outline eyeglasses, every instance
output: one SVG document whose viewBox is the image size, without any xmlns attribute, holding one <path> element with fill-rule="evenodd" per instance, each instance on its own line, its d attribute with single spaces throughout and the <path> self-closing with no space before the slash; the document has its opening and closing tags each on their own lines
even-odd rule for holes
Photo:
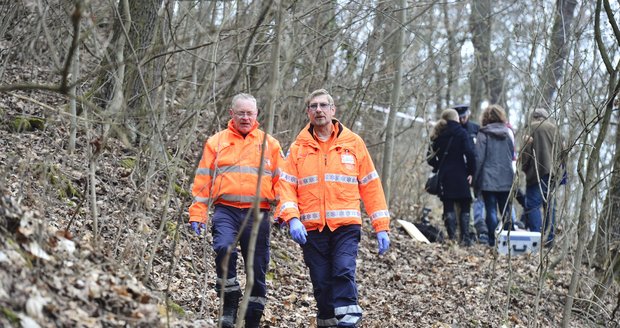
<svg viewBox="0 0 620 328">
<path fill-rule="evenodd" d="M 234 116 L 238 118 L 242 118 L 246 117 L 246 116 L 250 118 L 255 116 L 258 114 L 255 112 L 233 112 Z"/>
<path fill-rule="evenodd" d="M 320 106 L 320 109 L 324 111 L 330 109 L 332 105 L 333 104 L 327 103 L 313 103 L 308 105 L 308 109 L 312 111 L 316 111 Z"/>
</svg>

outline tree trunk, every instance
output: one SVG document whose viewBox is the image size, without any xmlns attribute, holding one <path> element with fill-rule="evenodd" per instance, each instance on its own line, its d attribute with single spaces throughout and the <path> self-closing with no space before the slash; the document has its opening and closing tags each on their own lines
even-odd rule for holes
<svg viewBox="0 0 620 328">
<path fill-rule="evenodd" d="M 106 68 L 98 77 L 92 87 L 92 101 L 103 108 L 107 108 L 109 103 L 113 96 L 114 88 L 114 77 L 119 75 L 118 71 L 121 66 L 125 69 L 124 56 L 121 62 L 118 61 L 118 49 L 119 45 L 123 47 L 126 39 L 125 34 L 126 29 L 130 24 L 130 14 L 128 1 L 122 0 L 119 1 L 114 15 L 115 21 L 111 40 L 110 40 L 106 56 L 102 60 L 101 66 Z M 123 70 L 122 74 L 125 74 Z"/>
<path fill-rule="evenodd" d="M 574 18 L 574 12 L 577 2 L 576 0 L 556 0 L 556 5 L 554 21 L 552 30 L 551 41 L 543 69 L 543 73 L 540 79 L 541 84 L 538 89 L 540 93 L 538 97 L 539 101 L 534 104 L 539 107 L 551 108 L 553 103 L 553 99 L 558 89 L 558 82 L 561 80 L 564 73 L 564 65 L 568 51 L 568 45 L 566 41 L 567 35 L 571 35 L 571 25 Z"/>
<path fill-rule="evenodd" d="M 163 47 L 161 17 L 157 16 L 163 0 L 135 0 L 130 2 L 131 24 L 132 28 L 128 29 L 129 42 L 126 46 L 125 51 L 127 62 L 127 68 L 125 90 L 125 98 L 127 102 L 127 109 L 125 113 L 124 123 L 133 140 L 142 135 L 152 133 L 153 129 L 153 115 L 148 114 L 156 108 L 153 104 L 157 95 L 158 87 L 163 84 L 161 72 L 164 64 L 164 57 L 152 60 L 148 58 L 154 51 L 161 51 Z M 138 133 L 131 133 L 133 127 Z"/>
<path fill-rule="evenodd" d="M 386 131 L 386 139 L 383 158 L 382 173 L 383 186 L 387 202 L 389 205 L 392 169 L 391 165 L 394 146 L 394 137 L 396 121 L 396 115 L 399 111 L 400 107 L 400 99 L 402 75 L 402 59 L 404 51 L 405 30 L 404 26 L 406 19 L 406 0 L 401 0 L 400 5 L 400 10 L 397 11 L 397 20 L 399 24 L 395 25 L 397 30 L 396 35 L 397 40 L 392 49 L 392 56 L 395 66 L 390 109 Z"/>
<path fill-rule="evenodd" d="M 334 38 L 337 34 L 339 30 L 335 19 L 336 1 L 332 0 L 328 0 L 319 3 L 309 2 L 303 2 L 302 9 L 310 18 L 306 19 L 307 23 L 311 28 L 304 31 L 307 51 L 304 51 L 303 74 L 309 77 L 305 87 L 306 92 L 321 88 L 330 89 L 330 85 L 335 81 L 329 80 L 329 75 L 335 52 L 335 47 Z"/>
<path fill-rule="evenodd" d="M 71 68 L 70 86 L 69 93 L 71 97 L 69 107 L 70 105 L 70 126 L 69 141 L 67 150 L 71 153 L 75 151 L 77 135 L 77 113 L 76 84 L 80 71 L 80 51 L 79 46 L 75 49 L 74 59 Z"/>
<path fill-rule="evenodd" d="M 278 88 L 280 81 L 279 68 L 280 42 L 282 7 L 280 0 L 274 0 L 275 4 L 275 10 L 274 17 L 275 21 L 274 32 L 274 45 L 272 51 L 272 60 L 269 92 L 269 96 L 266 121 L 268 122 L 265 130 L 266 134 L 261 146 L 261 161 L 256 190 L 255 194 L 260 196 L 261 175 L 263 171 L 264 159 L 267 141 L 267 134 L 272 134 L 275 110 L 275 103 L 278 96 Z M 254 283 L 254 270 L 253 266 L 254 260 L 256 241 L 262 218 L 259 208 L 260 201 L 258 196 L 254 197 L 252 216 L 253 224 L 248 247 L 248 251 L 246 266 L 246 283 L 243 298 L 240 304 L 237 321 L 237 327 L 241 327 L 241 322 L 245 316 L 251 293 Z"/>
<path fill-rule="evenodd" d="M 273 134 L 275 111 L 276 102 L 279 96 L 280 84 L 281 79 L 280 74 L 280 63 L 282 23 L 282 5 L 281 0 L 275 0 L 276 4 L 274 18 L 275 22 L 274 41 L 272 52 L 272 58 L 269 90 L 268 97 L 268 104 L 266 109 L 267 113 L 267 123 L 266 132 L 269 134 Z"/>
<path fill-rule="evenodd" d="M 614 245 L 620 243 L 620 216 L 616 214 L 620 213 L 620 175 L 618 171 L 620 167 L 620 152 L 615 152 L 613 162 L 613 167 L 608 188 L 607 195 L 604 201 L 603 209 L 600 212 L 592 240 L 589 249 L 594 255 L 592 266 L 600 270 L 605 267 L 605 263 L 609 261 L 613 255 L 610 252 Z M 615 139 L 616 145 L 620 145 L 620 129 L 617 129 Z"/>
<path fill-rule="evenodd" d="M 259 4 L 260 11 L 257 15 L 256 21 L 251 28 L 250 35 L 246 37 L 246 41 L 244 45 L 241 49 L 241 53 L 239 56 L 239 63 L 223 94 L 223 98 L 226 99 L 232 98 L 236 88 L 238 88 L 239 81 L 243 74 L 243 71 L 249 67 L 247 62 L 253 48 L 253 45 L 257 37 L 257 31 L 267 17 L 273 0 L 270 0 L 266 2 Z M 221 110 L 220 115 L 223 113 Z"/>
<path fill-rule="evenodd" d="M 490 43 L 491 37 L 491 7 L 492 5 L 490 0 L 473 0 L 469 23 L 472 35 L 472 43 L 474 47 L 474 67 L 471 73 L 470 80 L 470 108 L 472 117 L 477 117 L 480 110 L 480 105 L 483 100 L 488 71 L 489 63 L 491 59 Z"/>
<path fill-rule="evenodd" d="M 582 259 L 586 244 L 589 237 L 590 221 L 590 204 L 592 203 L 593 193 L 585 191 L 582 195 L 578 219 L 578 235 L 577 246 L 574 258 L 574 268 L 563 313 L 562 323 L 562 327 L 566 328 L 570 326 L 573 302 L 579 285 Z M 583 190 L 588 191 L 595 187 L 597 167 L 599 163 L 600 153 L 601 146 L 607 134 L 613 109 L 612 103 L 614 94 L 618 92 L 618 85 L 614 75 L 610 79 L 610 97 L 605 106 L 599 133 L 590 153 L 588 160 L 585 178 L 583 182 Z"/>
<path fill-rule="evenodd" d="M 454 12 L 450 12 L 450 7 L 448 2 L 444 2 L 442 6 L 444 27 L 446 31 L 446 35 L 448 50 L 447 57 L 448 55 L 448 66 L 446 70 L 446 76 L 445 87 L 446 91 L 444 96 L 446 108 L 456 103 L 462 103 L 462 100 L 457 100 L 453 99 L 452 94 L 455 82 L 457 81 L 457 74 L 459 74 L 461 69 L 461 60 L 460 47 L 457 40 L 454 25 L 452 24 L 451 13 L 454 14 Z M 438 104 L 438 114 L 441 109 L 445 107 Z"/>
<path fill-rule="evenodd" d="M 124 67 L 123 91 L 124 97 L 122 122 L 128 129 L 114 129 L 118 136 L 126 142 L 135 141 L 136 134 L 132 128 L 137 127 L 145 129 L 144 118 L 146 114 L 145 108 L 151 108 L 149 98 L 156 85 L 160 85 L 162 80 L 158 77 L 163 61 L 159 60 L 152 61 L 145 66 L 143 64 L 145 57 L 153 45 L 153 41 L 158 32 L 158 24 L 157 14 L 163 0 L 136 0 L 134 1 L 119 1 L 111 46 L 101 65 L 103 67 L 111 67 L 101 74 L 93 86 L 93 100 L 102 107 L 107 108 L 114 95 L 114 80 L 119 74 L 120 67 Z M 116 61 L 116 47 L 122 39 L 124 44 L 123 63 Z M 116 116 L 115 112 L 109 114 Z"/>
<path fill-rule="evenodd" d="M 492 26 L 492 2 L 489 0 L 474 0 L 472 4 L 472 10 L 470 18 L 470 22 L 472 33 L 472 41 L 475 51 L 475 62 L 471 77 L 471 99 L 470 108 L 472 117 L 477 117 L 481 110 L 480 106 L 482 101 L 486 100 L 492 104 L 503 104 L 504 84 L 503 74 L 498 63 L 499 59 L 494 56 L 491 50 Z"/>
<path fill-rule="evenodd" d="M 596 173 L 599 163 L 601 146 L 605 140 L 608 131 L 613 110 L 614 99 L 620 90 L 620 83 L 618 83 L 618 72 L 620 69 L 620 61 L 613 67 L 612 67 L 606 50 L 603 45 L 600 27 L 600 20 L 601 4 L 602 0 L 598 0 L 595 13 L 595 37 L 597 41 L 598 49 L 609 74 L 609 79 L 607 100 L 604 104 L 604 111 L 601 118 L 600 113 L 592 124 L 596 124 L 601 120 L 599 131 L 595 142 L 588 157 L 587 169 L 583 185 L 583 192 L 579 211 L 578 224 L 578 234 L 577 247 L 574 258 L 574 268 L 563 313 L 562 322 L 562 327 L 565 328 L 569 327 L 571 320 L 573 302 L 576 294 L 580 279 L 582 259 L 586 244 L 589 237 L 590 227 L 590 204 L 592 203 L 593 193 L 589 191 L 596 186 Z M 610 18 L 614 16 L 607 11 Z M 617 38 L 620 33 L 616 33 Z"/>
<path fill-rule="evenodd" d="M 615 151 L 609 186 L 602 210 L 597 222 L 593 237 L 588 249 L 594 254 L 591 265 L 596 268 L 598 283 L 591 301 L 596 304 L 606 293 L 612 282 L 620 277 L 620 273 L 617 269 L 620 253 L 620 216 L 616 215 L 620 212 L 620 175 L 618 171 L 620 167 L 620 152 Z M 620 84 L 617 80 L 620 69 L 620 61 L 612 68 L 611 63 L 606 50 L 603 46 L 600 25 L 601 0 L 596 3 L 595 34 L 603 61 L 606 65 L 610 78 L 610 87 L 615 84 L 615 90 L 610 90 L 612 99 L 607 106 L 617 111 L 620 101 L 618 97 L 618 89 Z M 613 26 L 618 26 L 607 0 L 603 4 L 609 23 Z M 620 129 L 616 129 L 615 144 L 620 146 Z M 614 29 L 616 40 L 620 42 L 620 30 Z"/>
</svg>

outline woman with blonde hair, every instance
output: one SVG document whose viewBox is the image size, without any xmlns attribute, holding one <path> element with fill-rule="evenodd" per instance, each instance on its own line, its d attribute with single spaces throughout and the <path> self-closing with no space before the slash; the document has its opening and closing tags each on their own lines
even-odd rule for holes
<svg viewBox="0 0 620 328">
<path fill-rule="evenodd" d="M 490 105 L 484 109 L 481 115 L 481 127 L 478 134 L 478 141 L 476 145 L 476 160 L 478 164 L 475 176 L 474 188 L 477 192 L 481 192 L 485 204 L 486 216 L 485 220 L 488 228 L 489 246 L 495 246 L 495 230 L 498 225 L 498 210 L 502 219 L 504 229 L 512 229 L 512 222 L 510 217 L 511 205 L 509 201 L 509 196 L 514 177 L 514 170 L 512 164 L 514 156 L 514 135 L 512 131 L 507 125 L 506 113 L 500 105 Z"/>
<path fill-rule="evenodd" d="M 460 228 L 460 240 L 462 245 L 470 246 L 472 242 L 469 232 L 469 215 L 472 198 L 470 190 L 470 186 L 475 169 L 475 154 L 473 142 L 459 122 L 459 116 L 457 111 L 453 109 L 445 109 L 441 114 L 441 119 L 437 123 L 431 133 L 431 145 L 427 161 L 433 168 L 433 173 L 438 171 L 441 189 L 439 196 L 443 204 L 443 217 L 448 236 L 452 240 L 456 240 L 457 222 L 455 203 L 459 204 L 461 213 L 458 224 Z"/>
</svg>

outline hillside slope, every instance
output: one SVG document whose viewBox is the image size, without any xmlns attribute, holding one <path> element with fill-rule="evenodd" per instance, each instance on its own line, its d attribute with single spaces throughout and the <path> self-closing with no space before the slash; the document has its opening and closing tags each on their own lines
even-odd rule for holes
<svg viewBox="0 0 620 328">
<path fill-rule="evenodd" d="M 0 326 L 47 327 L 83 326 L 88 327 L 215 327 L 218 298 L 214 291 L 215 275 L 209 235 L 199 238 L 188 230 L 185 213 L 190 196 L 179 187 L 166 204 L 166 181 L 157 181 L 148 202 L 143 201 L 142 185 L 136 185 L 129 159 L 139 155 L 112 139 L 101 150 L 96 173 L 99 240 L 95 238 L 88 192 L 88 164 L 87 145 L 93 141 L 80 134 L 75 154 L 66 152 L 67 124 L 63 111 L 49 112 L 26 98 L 37 98 L 37 93 L 20 97 L 1 95 L 2 123 L 0 127 L 0 268 Z M 366 223 L 359 254 L 358 269 L 360 304 L 365 311 L 362 327 L 558 327 L 571 272 L 562 264 L 551 272 L 539 273 L 541 261 L 547 263 L 547 256 L 498 257 L 490 248 L 479 245 L 466 249 L 450 243 L 428 245 L 416 243 L 393 222 L 391 250 L 384 256 L 378 256 L 376 242 Z M 269 276 L 269 301 L 263 322 L 265 327 L 314 327 L 314 306 L 308 272 L 301 259 L 301 251 L 284 230 L 273 228 L 271 234 L 272 258 Z M 615 305 L 615 299 L 610 297 L 601 316 L 579 316 L 588 304 L 577 302 L 572 327 L 604 326 Z M 11 125 L 19 116 L 34 116 L 46 119 L 42 128 L 34 127 L 26 131 L 15 131 Z M 54 97 L 46 95 L 39 100 L 54 106 Z M 192 164 L 187 164 L 182 172 L 187 176 Z M 585 285 L 583 298 L 589 297 Z M 146 280 L 150 262 L 152 269 Z"/>
</svg>

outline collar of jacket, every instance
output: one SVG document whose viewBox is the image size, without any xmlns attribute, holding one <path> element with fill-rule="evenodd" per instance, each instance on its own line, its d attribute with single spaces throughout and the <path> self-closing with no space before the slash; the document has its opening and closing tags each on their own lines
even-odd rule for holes
<svg viewBox="0 0 620 328">
<path fill-rule="evenodd" d="M 529 124 L 525 126 L 525 131 L 529 131 L 528 134 L 532 134 L 536 131 L 540 129 L 541 131 L 545 129 L 552 129 L 556 128 L 556 125 L 549 119 L 542 119 L 538 120 L 532 120 Z"/>
<path fill-rule="evenodd" d="M 458 122 L 452 121 L 447 121 L 447 123 L 444 129 L 439 135 L 440 136 L 451 136 L 456 135 L 457 131 L 458 131 L 465 128 Z"/>
<path fill-rule="evenodd" d="M 340 147 L 353 147 L 351 146 L 357 142 L 356 134 L 336 120 L 334 119 L 331 121 L 337 126 L 338 132 L 332 146 L 337 148 Z M 296 143 L 300 145 L 306 145 L 315 148 L 319 148 L 319 141 L 314 137 L 312 124 L 308 124 L 301 130 L 297 138 Z"/>
<path fill-rule="evenodd" d="M 490 123 L 480 128 L 480 132 L 495 136 L 496 137 L 501 138 L 501 139 L 510 137 L 510 130 L 506 125 L 505 123 L 499 122 L 493 122 L 495 123 Z"/>
<path fill-rule="evenodd" d="M 336 127 L 337 131 L 336 139 L 338 139 L 344 130 L 344 126 L 336 119 L 332 119 L 332 124 Z M 307 131 L 310 137 L 311 138 L 318 142 L 315 135 L 314 134 L 314 127 L 315 126 L 310 123 L 308 123 L 304 129 L 301 131 Z M 307 136 L 301 135 L 302 137 L 306 137 L 307 139 Z"/>
<path fill-rule="evenodd" d="M 234 134 L 238 135 L 243 138 L 245 137 L 239 132 L 239 130 L 238 132 L 234 126 L 233 120 L 231 118 L 228 122 L 228 129 L 232 131 Z M 247 135 L 250 135 L 254 133 L 258 129 L 259 125 L 258 121 L 255 121 L 254 124 L 251 129 L 248 133 Z"/>
</svg>

